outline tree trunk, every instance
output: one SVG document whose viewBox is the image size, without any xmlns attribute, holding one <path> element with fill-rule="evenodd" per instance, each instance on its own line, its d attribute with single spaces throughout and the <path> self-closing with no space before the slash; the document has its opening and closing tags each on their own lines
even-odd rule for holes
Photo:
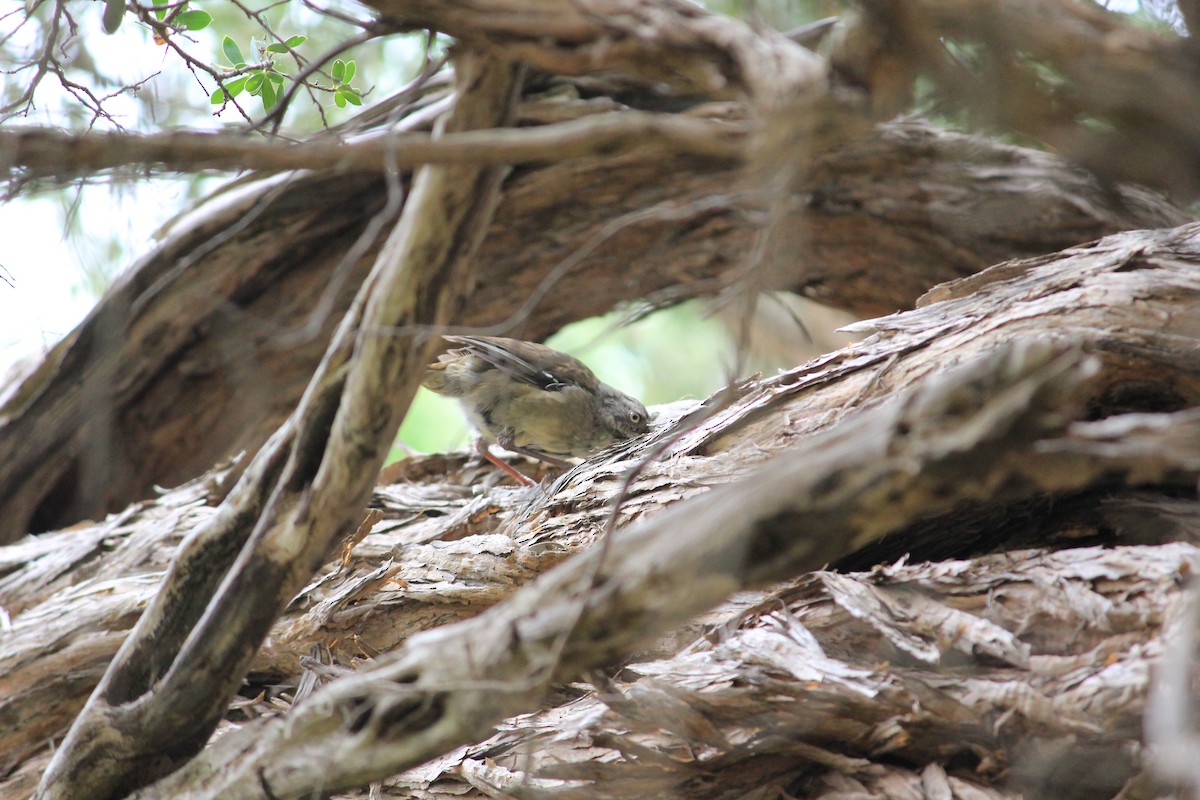
<svg viewBox="0 0 1200 800">
<path fill-rule="evenodd" d="M 147 496 L 154 486 L 182 483 L 242 450 L 255 451 L 291 411 L 378 249 L 377 232 L 393 224 L 399 209 L 384 209 L 388 183 L 376 175 L 314 173 L 254 183 L 233 199 L 183 220 L 169 239 L 135 265 L 80 328 L 67 337 L 5 400 L 0 422 L 0 541 L 101 516 Z M 929 287 L 1009 258 L 1050 252 L 1118 230 L 1179 225 L 1190 216 L 1143 189 L 1106 186 L 1054 156 L 945 132 L 916 121 L 882 125 L 872 135 L 824 153 L 797 187 L 778 247 L 785 253 L 767 288 L 788 289 L 863 316 L 907 308 Z M 479 281 L 456 328 L 539 339 L 566 324 L 644 297 L 658 306 L 719 293 L 741 280 L 769 199 L 751 187 L 740 164 L 652 152 L 587 158 L 517 171 L 510 177 L 479 257 Z M 596 100 L 555 107 L 556 119 L 589 113 Z M 523 120 L 544 120 L 551 111 L 534 101 L 524 105 Z"/>
<path fill-rule="evenodd" d="M 1196 568 L 1200 466 L 1200 229 L 1181 208 L 1121 177 L 1195 197 L 1195 51 L 1179 37 L 1133 27 L 1089 5 L 1057 0 L 870 2 L 840 24 L 823 57 L 778 33 L 724 19 L 680 0 L 480 0 L 468 4 L 371 0 L 381 28 L 424 25 L 457 39 L 455 87 L 434 79 L 397 124 L 383 101 L 339 147 L 264 148 L 207 142 L 201 155 L 115 136 L 98 157 L 76 140 L 62 147 L 77 168 L 143 163 L 185 169 L 246 153 L 260 170 L 179 222 L 71 336 L 4 393 L 0 421 L 0 672 L 0 798 L 583 797 L 1157 797 L 1191 781 L 1190 672 L 1197 612 L 1182 586 Z M 745 380 L 703 402 L 659 407 L 652 432 L 518 490 L 463 452 L 410 460 L 390 470 L 363 505 L 437 333 L 463 328 L 539 339 L 566 322 L 636 300 L 660 307 L 694 296 L 754 297 L 787 288 L 876 320 L 856 325 L 869 339 L 769 378 Z M 911 106 L 920 75 L 944 98 L 1092 166 L 888 116 Z M 0 134 L 0 156 L 8 170 L 45 170 L 49 140 L 34 130 Z M 1016 19 L 1037 11 L 1037 29 L 1022 39 Z"/>
<path fill-rule="evenodd" d="M 198 760 L 140 797 L 291 797 L 343 789 L 437 758 L 387 781 L 390 796 L 507 792 L 514 795 L 744 797 L 746 792 L 834 793 L 860 787 L 871 796 L 899 796 L 902 786 L 948 786 L 961 796 L 1111 796 L 1149 767 L 1139 743 L 1151 667 L 1161 659 L 1163 627 L 1178 616 L 1181 577 L 1196 566 L 1197 504 L 1190 492 L 1200 474 L 1200 376 L 1195 361 L 1200 231 L 1189 227 L 1118 235 L 1056 256 L 1005 264 L 937 290 L 916 310 L 873 321 L 869 340 L 700 405 L 663 408 L 651 436 L 590 461 L 536 490 L 493 485 L 496 474 L 461 455 L 406 461 L 375 496 L 386 520 L 321 570 L 274 627 L 222 735 Z M 101 525 L 45 536 L 8 548 L 1 603 L 13 614 L 2 683 L 11 774 L 3 797 L 23 797 L 45 762 L 44 742 L 61 734 L 143 604 L 176 541 L 214 514 L 198 481 Z M 265 716 L 240 729 L 236 721 L 288 706 L 303 672 L 325 686 L 283 720 Z M 827 563 L 853 569 L 900 557 L 888 570 L 793 577 Z M 591 688 L 541 693 L 599 668 Z M 622 492 L 622 474 L 656 448 L 661 451 Z M 487 731 L 505 716 L 541 709 L 533 717 L 513 717 L 492 740 Z M 620 535 L 601 533 L 616 500 Z M 389 700 L 399 679 L 412 693 Z M 904 566 L 903 553 L 929 562 Z M 1105 768 L 1077 771 L 1092 758 Z"/>
</svg>

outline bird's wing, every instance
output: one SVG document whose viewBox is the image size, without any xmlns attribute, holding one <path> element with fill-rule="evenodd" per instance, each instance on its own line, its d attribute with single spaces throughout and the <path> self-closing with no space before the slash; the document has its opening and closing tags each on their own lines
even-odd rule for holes
<svg viewBox="0 0 1200 800">
<path fill-rule="evenodd" d="M 469 352 L 493 367 L 506 373 L 520 381 L 547 391 L 558 391 L 570 385 L 576 385 L 594 394 L 598 386 L 598 380 L 591 370 L 575 358 L 540 344 L 501 337 L 467 336 L 443 336 L 448 342 L 461 345 Z"/>
</svg>

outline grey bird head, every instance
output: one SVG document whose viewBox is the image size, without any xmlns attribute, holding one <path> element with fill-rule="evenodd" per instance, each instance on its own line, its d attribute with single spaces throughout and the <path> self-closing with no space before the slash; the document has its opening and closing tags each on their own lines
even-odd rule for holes
<svg viewBox="0 0 1200 800">
<path fill-rule="evenodd" d="M 649 431 L 649 415 L 644 405 L 636 399 L 623 393 L 604 383 L 600 383 L 597 389 L 596 396 L 599 420 L 616 440 L 624 440 Z"/>
</svg>

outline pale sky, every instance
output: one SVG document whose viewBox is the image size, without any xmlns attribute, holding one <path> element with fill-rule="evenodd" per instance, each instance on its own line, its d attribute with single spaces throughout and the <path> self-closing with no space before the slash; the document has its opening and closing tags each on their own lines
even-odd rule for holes
<svg viewBox="0 0 1200 800">
<path fill-rule="evenodd" d="M 72 289 L 80 280 L 72 255 L 62 236 L 61 227 L 53 222 L 58 216 L 57 205 L 46 198 L 7 203 L 0 208 L 0 276 L 9 282 L 0 281 L 0 374 L 15 360 L 39 353 L 62 337 L 87 313 L 95 299 Z"/>
<path fill-rule="evenodd" d="M 90 262 L 94 267 L 107 261 L 107 254 L 95 251 L 96 241 L 105 242 L 115 235 L 127 255 L 117 261 L 124 267 L 153 245 L 152 234 L 160 225 L 175 215 L 185 202 L 181 185 L 168 181 L 154 181 L 138 187 L 136 191 L 114 191 L 102 185 L 85 188 L 80 206 L 78 226 L 83 234 L 74 246 L 65 239 L 63 222 L 64 210 L 60 201 L 44 194 L 0 205 L 0 268 L 0 315 L 0 375 L 15 361 L 44 352 L 82 320 L 97 299 L 85 285 L 84 270 Z"/>
</svg>

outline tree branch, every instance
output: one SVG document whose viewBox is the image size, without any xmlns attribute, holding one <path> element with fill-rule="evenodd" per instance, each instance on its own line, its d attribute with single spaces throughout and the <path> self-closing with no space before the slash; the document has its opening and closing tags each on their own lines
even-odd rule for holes
<svg viewBox="0 0 1200 800">
<path fill-rule="evenodd" d="M 1149 483 L 1169 493 L 1190 490 L 1200 466 L 1193 414 L 1135 414 L 1200 406 L 1200 372 L 1194 358 L 1200 239 L 1190 227 L 1125 234 L 1055 256 L 1004 265 L 937 291 L 917 310 L 871 322 L 878 336 L 778 376 L 743 386 L 735 403 L 682 438 L 635 482 L 622 521 L 639 520 L 668 538 L 694 529 L 684 511 L 695 498 L 698 529 L 723 521 L 780 541 L 751 551 L 763 560 L 754 570 L 740 558 L 710 557 L 704 569 L 732 570 L 742 580 L 768 580 L 772 553 L 785 554 L 798 531 L 817 536 L 814 562 L 891 531 L 859 557 L 865 565 L 911 553 L 935 559 L 1008 546 L 1014 532 L 1041 542 L 1046 522 L 1078 496 L 1113 498 L 1119 487 Z M 315 640 L 340 663 L 401 646 L 420 630 L 478 614 L 563 558 L 592 544 L 627 465 L 670 436 L 687 408 L 661 413 L 653 437 L 592 460 L 535 493 L 497 487 L 477 493 L 469 487 L 488 473 L 442 456 L 406 463 L 398 484 L 376 496 L 391 518 L 297 595 L 290 613 L 278 623 L 252 667 L 270 684 L 287 679 Z M 190 486 L 108 524 L 44 537 L 0 552 L 0 604 L 13 612 L 13 628 L 0 661 L 0 719 L 40 721 L 0 731 L 0 751 L 23 759 L 61 730 L 114 649 L 151 590 L 144 576 L 157 571 L 179 535 L 219 513 L 203 507 L 203 486 Z M 1013 340 L 1076 342 L 1090 355 L 1048 385 L 1068 384 L 1061 394 L 1027 394 L 1041 383 L 1018 381 L 995 355 Z M 674 614 L 648 604 L 643 616 L 611 616 L 608 628 L 587 628 L 589 639 L 564 651 L 563 669 L 583 668 L 581 659 L 615 657 L 646 619 Z M 550 667 L 462 679 L 468 687 L 533 686 Z M 642 569 L 690 563 L 645 543 L 627 547 Z M 485 670 L 488 655 L 529 661 L 540 650 L 493 654 L 482 640 L 471 651 L 471 664 Z M 938 374 L 973 358 L 983 372 L 946 383 Z M 553 601 L 539 589 L 538 609 L 577 609 L 578 593 Z M 1126 531 L 1148 515 L 1131 511 L 1102 527 Z M 612 562 L 604 568 L 599 603 L 621 573 Z M 904 404 L 880 405 L 908 385 L 917 387 Z M 758 523 L 782 502 L 801 508 Z M 213 770 L 229 754 L 218 747 L 207 757 Z M 1074 533 L 1092 518 L 1062 523 Z M 15 777 L 10 784 L 15 799 L 23 783 Z M 78 586 L 80 569 L 95 580 Z M 112 552 L 96 566 L 98 549 Z M 1021 428 L 1027 418 L 1044 427 Z"/>
<path fill-rule="evenodd" d="M 10 180 L 49 177 L 63 179 L 124 166 L 144 166 L 179 172 L 254 170 L 262 175 L 303 169 L 380 173 L 393 168 L 410 169 L 426 164 L 480 165 L 547 163 L 583 157 L 639 151 L 645 156 L 672 154 L 704 156 L 722 160 L 739 160 L 745 129 L 739 125 L 687 116 L 624 111 L 531 128 L 468 131 L 435 139 L 430 133 L 409 133 L 352 143 L 319 141 L 295 144 L 223 134 L 179 132 L 145 135 L 120 132 L 77 135 L 45 128 L 19 128 L 0 131 L 0 169 L 7 169 Z"/>
<path fill-rule="evenodd" d="M 856 78 L 872 91 L 894 91 L 895 68 L 872 71 L 869 64 L 905 62 L 910 80 L 922 71 L 930 75 L 956 108 L 967 109 L 985 124 L 1037 138 L 1058 153 L 1111 180 L 1130 181 L 1165 190 L 1186 201 L 1200 192 L 1200 93 L 1193 78 L 1197 68 L 1196 51 L 1191 40 L 1135 23 L 1096 4 L 1057 0 L 990 0 L 982 3 L 953 0 L 922 0 L 916 3 L 869 0 L 860 4 L 865 14 L 858 29 L 842 38 L 854 51 L 833 55 L 835 62 L 852 66 Z"/>
<path fill-rule="evenodd" d="M 1065 493 L 1117 474 L 1136 483 L 1167 481 L 1183 487 L 1200 475 L 1200 414 L 1179 414 L 1153 427 L 1157 444 L 1173 439 L 1174 447 L 1096 447 L 1091 431 L 1063 432 L 1064 418 L 1078 413 L 1099 382 L 1098 363 L 1075 350 L 1021 340 L 950 372 L 934 375 L 889 403 L 855 414 L 804 450 L 774 459 L 745 478 L 681 504 L 624 532 L 614 543 L 595 586 L 597 550 L 571 560 L 474 619 L 410 637 L 398 651 L 376 659 L 373 666 L 336 680 L 296 707 L 288 717 L 229 733 L 208 758 L 146 790 L 142 797 L 182 796 L 189 786 L 200 788 L 190 796 L 228 799 L 291 798 L 361 786 L 485 736 L 500 719 L 538 708 L 545 685 L 573 680 L 589 668 L 608 666 L 740 588 L 757 586 L 825 564 L 875 539 L 961 510 L 963 505 L 1031 499 L 1050 486 Z"/>
<path fill-rule="evenodd" d="M 1184 594 L 1175 577 L 1193 571 L 1200 559 L 1194 542 L 1153 546 L 1018 550 L 970 559 L 880 566 L 863 573 L 816 572 L 764 591 L 742 593 L 698 624 L 682 650 L 627 664 L 615 675 L 593 675 L 591 690 L 547 709 L 510 720 L 494 736 L 389 779 L 377 796 L 443 800 L 506 795 L 561 800 L 691 796 L 712 800 L 759 796 L 845 797 L 849 789 L 864 800 L 924 797 L 933 778 L 957 789 L 953 797 L 1113 797 L 1138 769 L 1127 753 L 1138 738 L 1149 678 L 1146 662 L 1158 664 Z M 1188 508 L 1187 502 L 1145 498 L 1135 513 L 1151 524 Z M 1083 509 L 1069 521 L 1078 533 L 1098 526 Z"/>
<path fill-rule="evenodd" d="M 241 519 L 235 530 L 247 543 L 229 567 L 237 548 L 211 528 L 199 532 L 124 645 L 54 757 L 35 796 L 42 798 L 105 798 L 131 790 L 175 769 L 204 745 L 274 619 L 309 578 L 364 503 L 417 384 L 420 369 L 432 349 L 412 336 L 378 337 L 374 327 L 399 320 L 444 322 L 456 312 L 475 249 L 490 218 L 503 172 L 472 167 L 430 167 L 417 175 L 410 201 L 294 415 L 253 462 L 223 509 Z M 445 127 L 451 131 L 509 123 L 519 88 L 516 67 L 468 54 L 460 59 L 460 94 Z M 198 589 L 197 583 L 210 590 L 199 594 L 203 615 L 196 615 L 197 597 L 180 594 Z M 245 496 L 266 497 L 264 508 L 246 508 Z M 199 579 L 189 568 L 203 561 Z"/>
<path fill-rule="evenodd" d="M 236 188 L 194 213 L 119 282 L 89 319 L 3 400 L 5 422 L 0 425 L 0 542 L 118 510 L 158 485 L 183 483 L 241 449 L 255 450 L 293 408 L 337 321 L 376 254 L 372 220 L 389 204 L 386 182 L 370 174 L 307 173 Z M 1154 194 L 1133 187 L 1109 186 L 1053 156 L 907 122 L 878 127 L 875 134 L 830 150 L 811 163 L 789 206 L 780 250 L 789 256 L 769 287 L 792 290 L 864 315 L 908 307 L 929 287 L 1004 259 L 1058 250 L 1118 229 L 1177 225 L 1191 217 Z M 479 253 L 481 280 L 457 324 L 462 329 L 536 338 L 626 301 L 646 297 L 658 305 L 720 292 L 739 278 L 769 204 L 736 163 L 632 151 L 519 171 L 507 182 L 496 220 Z M 524 105 L 523 120 L 582 113 L 596 101 L 554 101 Z M 103 480 L 87 480 L 90 468 L 80 456 L 54 457 L 53 453 L 96 454 L 103 462 Z M 110 421 L 97 419 L 96 408 L 111 409 Z M 236 393 L 228 387 L 245 374 Z"/>
<path fill-rule="evenodd" d="M 781 108 L 805 98 L 820 100 L 827 92 L 823 60 L 775 31 L 756 28 L 680 0 L 549 0 L 532 5 L 521 0 L 474 0 L 470 3 L 450 5 L 426 0 L 373 0 L 367 3 L 388 19 L 403 20 L 405 25 L 447 33 L 457 39 L 495 48 L 513 58 L 556 74 L 574 75 L 614 70 L 711 97 L 749 99 L 762 109 Z"/>
</svg>

